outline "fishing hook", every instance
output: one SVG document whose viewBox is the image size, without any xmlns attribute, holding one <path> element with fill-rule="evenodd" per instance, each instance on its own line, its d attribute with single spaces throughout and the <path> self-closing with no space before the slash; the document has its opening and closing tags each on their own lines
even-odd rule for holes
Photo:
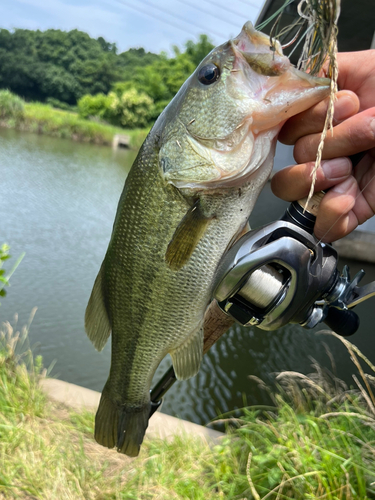
<svg viewBox="0 0 375 500">
<path fill-rule="evenodd" d="M 292 40 L 281 46 L 283 50 L 288 47 L 292 45 L 298 38 L 303 27 L 303 24 L 298 30 L 296 34 L 293 38 Z"/>
<path fill-rule="evenodd" d="M 270 50 L 274 51 L 272 52 L 275 53 L 276 51 L 276 35 L 274 38 L 273 34 L 277 27 L 278 23 L 279 23 L 282 16 L 282 12 L 281 11 L 277 18 L 270 31 L 269 39 L 270 41 Z"/>
</svg>

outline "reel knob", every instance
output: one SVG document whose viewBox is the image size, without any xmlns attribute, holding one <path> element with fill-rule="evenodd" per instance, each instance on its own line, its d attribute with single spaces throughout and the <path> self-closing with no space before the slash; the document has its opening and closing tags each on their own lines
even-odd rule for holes
<svg viewBox="0 0 375 500">
<path fill-rule="evenodd" d="M 328 313 L 324 321 L 325 324 L 336 333 L 341 336 L 346 337 L 353 335 L 358 329 L 360 324 L 360 320 L 357 314 L 353 311 L 348 309 L 344 310 L 341 310 L 334 307 L 328 307 Z"/>
</svg>

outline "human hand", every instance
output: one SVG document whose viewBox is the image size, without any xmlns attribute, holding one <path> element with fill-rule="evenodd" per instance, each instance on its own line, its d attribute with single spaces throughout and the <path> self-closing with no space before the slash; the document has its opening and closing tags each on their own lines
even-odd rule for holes
<svg viewBox="0 0 375 500">
<path fill-rule="evenodd" d="M 338 62 L 339 70 L 338 85 L 341 90 L 337 94 L 335 105 L 333 135 L 328 131 L 322 155 L 322 166 L 318 169 L 315 191 L 331 188 L 320 204 L 314 230 L 316 236 L 326 242 L 331 242 L 344 236 L 375 214 L 375 50 L 338 54 Z M 287 201 L 297 200 L 307 195 L 310 189 L 312 171 L 329 100 L 329 98 L 310 109 L 291 118 L 285 123 L 279 135 L 280 142 L 287 144 L 294 144 L 294 157 L 298 164 L 286 168 L 274 175 L 271 186 L 275 195 Z M 347 157 L 364 151 L 368 151 L 353 170 L 351 162 Z"/>
</svg>

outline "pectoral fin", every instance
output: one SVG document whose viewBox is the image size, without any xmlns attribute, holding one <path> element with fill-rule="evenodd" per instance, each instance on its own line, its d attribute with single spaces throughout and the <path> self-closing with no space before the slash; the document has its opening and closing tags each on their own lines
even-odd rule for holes
<svg viewBox="0 0 375 500">
<path fill-rule="evenodd" d="M 171 352 L 170 353 L 172 360 L 175 373 L 178 380 L 185 380 L 197 374 L 199 370 L 203 355 L 203 327 L 199 326 L 199 328 L 190 336 L 188 340 L 177 349 Z"/>
<path fill-rule="evenodd" d="M 107 312 L 105 306 L 103 294 L 103 281 L 104 267 L 103 263 L 94 284 L 94 285 L 88 304 L 85 315 L 85 325 L 86 333 L 96 349 L 100 352 L 102 350 L 109 337 L 111 332 L 111 328 Z"/>
<path fill-rule="evenodd" d="M 204 234 L 210 221 L 212 220 L 212 217 L 207 217 L 203 215 L 200 209 L 199 200 L 189 209 L 189 210 L 183 218 L 177 228 L 167 248 L 165 259 L 170 268 L 175 271 L 179 270 L 187 263 L 200 240 Z"/>
</svg>

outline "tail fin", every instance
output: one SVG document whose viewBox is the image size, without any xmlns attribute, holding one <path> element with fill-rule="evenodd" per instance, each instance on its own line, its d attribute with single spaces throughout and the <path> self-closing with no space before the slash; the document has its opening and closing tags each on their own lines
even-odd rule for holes
<svg viewBox="0 0 375 500">
<path fill-rule="evenodd" d="M 96 415 L 95 422 L 95 440 L 100 444 L 106 447 L 111 448 L 116 447 L 118 451 L 132 457 L 136 457 L 139 453 L 140 449 L 148 423 L 150 411 L 150 402 L 140 407 L 129 407 L 122 405 L 120 406 L 114 403 L 105 393 L 104 389 Z"/>
</svg>

